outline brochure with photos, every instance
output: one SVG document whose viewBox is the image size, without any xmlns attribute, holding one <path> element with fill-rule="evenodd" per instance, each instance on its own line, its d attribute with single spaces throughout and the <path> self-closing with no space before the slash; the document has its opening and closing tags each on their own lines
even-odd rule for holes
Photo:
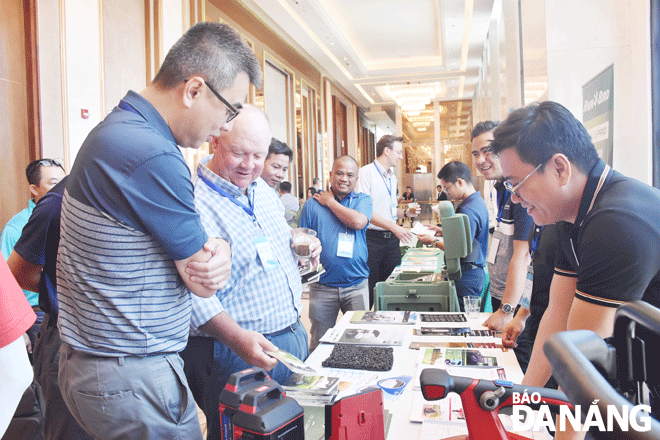
<svg viewBox="0 0 660 440">
<path fill-rule="evenodd" d="M 393 346 L 398 346 L 402 345 L 404 336 L 404 331 L 391 329 L 382 330 L 367 328 L 349 328 L 342 331 L 331 327 L 320 340 L 321 342 L 353 344 L 360 345 Z"/>
<path fill-rule="evenodd" d="M 414 324 L 417 318 L 417 314 L 409 311 L 354 311 L 352 316 L 350 322 L 354 324 Z"/>
</svg>

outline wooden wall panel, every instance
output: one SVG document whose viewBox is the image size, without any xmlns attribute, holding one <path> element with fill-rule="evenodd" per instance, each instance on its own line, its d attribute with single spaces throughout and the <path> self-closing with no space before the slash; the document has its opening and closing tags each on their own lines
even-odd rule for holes
<svg viewBox="0 0 660 440">
<path fill-rule="evenodd" d="M 0 51 L 4 60 L 0 65 L 0 122 L 0 155 L 3 159 L 3 171 L 0 175 L 0 186 L 2 190 L 0 198 L 0 223 L 1 227 L 14 215 L 26 206 L 29 195 L 25 174 L 25 168 L 29 162 L 31 148 L 28 133 L 28 125 L 25 46 L 25 37 L 23 4 L 22 0 L 3 0 L 0 18 Z"/>
</svg>

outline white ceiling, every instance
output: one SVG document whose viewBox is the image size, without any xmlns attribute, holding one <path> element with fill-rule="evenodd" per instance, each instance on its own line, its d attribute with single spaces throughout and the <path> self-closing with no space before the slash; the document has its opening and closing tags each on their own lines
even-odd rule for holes
<svg viewBox="0 0 660 440">
<path fill-rule="evenodd" d="M 431 84 L 438 91 L 434 98 L 444 102 L 472 98 L 474 93 L 484 46 L 495 0 L 242 0 L 243 3 L 294 47 L 309 55 L 311 60 L 333 79 L 363 110 L 377 112 L 393 108 L 394 101 L 385 90 L 399 86 L 424 85 Z"/>
</svg>

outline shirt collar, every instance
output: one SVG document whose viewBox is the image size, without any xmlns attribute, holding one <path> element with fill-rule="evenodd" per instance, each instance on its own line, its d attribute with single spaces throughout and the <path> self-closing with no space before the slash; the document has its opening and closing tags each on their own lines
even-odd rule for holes
<svg viewBox="0 0 660 440">
<path fill-rule="evenodd" d="M 600 191 L 610 176 L 612 172 L 611 168 L 600 158 L 589 173 L 585 187 L 582 196 L 578 213 L 574 224 L 580 227 L 591 209 Z"/>
<path fill-rule="evenodd" d="M 206 178 L 221 189 L 236 198 L 245 197 L 241 188 L 220 176 L 218 175 L 207 167 L 208 162 L 213 158 L 212 154 L 201 159 L 198 168 L 204 176 Z M 248 186 L 247 193 L 251 195 L 250 199 L 252 199 L 252 195 L 257 185 L 257 180 L 262 179 L 259 177 Z"/>
<path fill-rule="evenodd" d="M 353 191 L 350 192 L 350 193 L 345 196 L 341 199 L 340 199 L 336 196 L 334 196 L 336 200 L 341 203 L 342 201 L 347 200 L 351 201 L 351 198 L 356 197 L 356 193 Z M 334 195 L 334 193 L 332 194 Z"/>
<path fill-rule="evenodd" d="M 129 90 L 122 100 L 127 103 L 137 111 L 139 115 L 143 117 L 147 121 L 155 128 L 158 133 L 175 144 L 178 144 L 170 128 L 161 115 L 151 103 L 139 94 L 131 90 Z"/>
<path fill-rule="evenodd" d="M 384 176 L 387 177 L 391 176 L 393 173 L 392 169 L 390 168 L 386 169 L 376 160 L 374 160 L 374 164 L 375 164 L 379 172 L 380 173 Z"/>
<path fill-rule="evenodd" d="M 471 200 L 478 197 L 481 198 L 481 193 L 480 195 L 479 191 L 476 191 L 470 195 L 463 200 L 459 205 L 460 206 L 461 206 L 467 203 Z"/>
</svg>

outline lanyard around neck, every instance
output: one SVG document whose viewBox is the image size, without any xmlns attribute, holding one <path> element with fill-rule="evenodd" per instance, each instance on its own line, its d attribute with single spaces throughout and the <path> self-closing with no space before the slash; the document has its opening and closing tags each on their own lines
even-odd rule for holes
<svg viewBox="0 0 660 440">
<path fill-rule="evenodd" d="M 531 245 L 530 250 L 530 256 L 533 261 L 534 257 L 536 250 L 537 250 L 541 235 L 542 229 L 543 231 L 544 226 L 541 226 L 538 230 L 534 235 Z"/>
<path fill-rule="evenodd" d="M 216 185 L 203 175 L 200 169 L 198 167 L 197 173 L 198 175 L 206 185 L 233 203 L 241 208 L 256 222 L 256 218 L 253 209 L 250 207 L 246 206 L 232 195 L 228 193 Z M 248 199 L 249 202 L 249 196 Z"/>
<path fill-rule="evenodd" d="M 380 171 L 376 163 L 376 161 L 374 161 L 374 165 L 377 169 L 378 172 L 381 177 L 382 178 L 387 190 L 390 197 L 392 196 L 391 187 L 391 181 L 389 185 L 387 181 L 388 179 L 389 181 L 389 177 L 386 181 L 385 177 Z"/>
<path fill-rule="evenodd" d="M 498 200 L 500 207 L 499 205 L 499 210 L 497 218 L 497 222 L 498 226 L 499 226 L 502 217 L 505 204 L 509 196 L 509 191 L 505 189 L 505 193 L 504 191 L 503 196 Z"/>
</svg>

